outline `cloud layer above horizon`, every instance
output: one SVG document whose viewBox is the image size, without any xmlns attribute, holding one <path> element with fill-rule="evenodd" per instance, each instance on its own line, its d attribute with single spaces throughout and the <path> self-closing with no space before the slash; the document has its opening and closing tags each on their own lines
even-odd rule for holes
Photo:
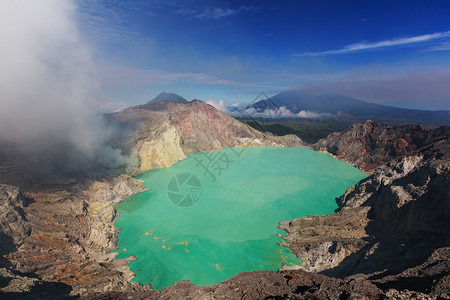
<svg viewBox="0 0 450 300">
<path fill-rule="evenodd" d="M 449 108 L 450 90 L 443 84 L 429 80 L 436 74 L 446 74 L 450 69 L 448 15 L 444 12 L 450 10 L 450 3 L 440 0 L 413 4 L 388 1 L 340 3 L 325 0 L 309 2 L 297 1 L 277 3 L 266 1 L 256 3 L 249 1 L 159 1 L 125 2 L 105 0 L 99 1 L 78 0 L 77 20 L 83 33 L 94 46 L 102 91 L 101 100 L 105 103 L 118 102 L 130 105 L 144 103 L 164 90 L 180 94 L 189 99 L 198 98 L 204 99 L 213 94 L 229 103 L 250 102 L 260 91 L 272 95 L 295 87 L 322 93 L 343 93 L 366 101 L 412 108 L 433 109 Z M 428 84 L 421 84 L 420 77 Z"/>
<path fill-rule="evenodd" d="M 86 51 L 77 58 L 84 62 L 83 54 L 89 56 L 88 71 L 90 78 L 85 90 L 92 87 L 95 106 L 100 110 L 114 110 L 120 107 L 144 103 L 164 90 L 178 93 L 189 99 L 207 99 L 211 93 L 231 104 L 249 102 L 261 92 L 274 95 L 285 90 L 299 88 L 317 93 L 341 93 L 371 102 L 410 108 L 433 109 L 450 109 L 450 86 L 445 83 L 450 72 L 450 32 L 448 26 L 448 11 L 450 3 L 442 0 L 410 4 L 387 1 L 348 3 L 338 3 L 330 0 L 306 2 L 300 1 L 275 2 L 183 0 L 159 1 L 68 0 L 58 5 L 70 7 L 70 24 L 75 30 L 75 37 L 61 35 L 67 44 L 76 37 Z M 4 8 L 4 30 L 11 36 L 1 44 L 6 46 L 14 40 L 20 40 L 21 28 L 39 18 L 48 18 L 45 22 L 57 24 L 62 18 L 48 15 L 60 11 L 52 0 L 41 0 L 30 5 L 38 13 L 29 17 L 26 5 L 10 18 Z M 44 29 L 54 32 L 66 30 L 55 25 Z M 6 8 L 14 4 L 14 0 L 6 0 L 1 3 Z M 42 13 L 52 2 L 54 6 L 48 13 Z M 79 68 L 87 65 L 81 62 Z"/>
<path fill-rule="evenodd" d="M 429 41 L 447 39 L 450 37 L 450 31 L 444 31 L 446 32 L 441 32 L 417 36 L 396 38 L 388 40 L 380 41 L 371 43 L 367 42 L 360 42 L 352 44 L 346 46 L 341 49 L 333 50 L 328 50 L 317 52 L 307 52 L 298 54 L 294 54 L 294 56 L 320 56 L 333 55 L 346 54 L 354 52 L 365 51 L 370 50 L 381 49 L 389 47 L 400 46 L 408 46 L 420 43 L 429 42 Z M 444 50 L 443 48 L 438 48 L 434 47 L 427 48 L 431 51 L 435 51 Z"/>
<path fill-rule="evenodd" d="M 239 118 L 252 119 L 311 119 L 328 118 L 332 116 L 331 114 L 327 113 L 319 113 L 310 111 L 302 110 L 297 113 L 293 112 L 285 106 L 277 107 L 275 108 L 257 109 L 253 107 L 246 104 L 235 106 L 232 107 L 235 109 L 230 109 L 226 104 L 225 100 L 214 101 L 210 98 L 204 102 L 208 104 L 219 110 L 226 113 L 231 116 Z"/>
</svg>

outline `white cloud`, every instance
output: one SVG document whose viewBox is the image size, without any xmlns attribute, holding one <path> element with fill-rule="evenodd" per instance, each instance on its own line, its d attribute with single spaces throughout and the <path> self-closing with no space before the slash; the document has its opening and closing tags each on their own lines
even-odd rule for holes
<svg viewBox="0 0 450 300">
<path fill-rule="evenodd" d="M 130 106 L 131 105 L 120 102 L 103 102 L 97 101 L 92 105 L 95 110 L 102 113 L 112 113 L 120 111 Z"/>
<path fill-rule="evenodd" d="M 202 19 L 219 19 L 224 17 L 228 17 L 242 12 L 246 12 L 255 10 L 255 7 L 251 6 L 250 7 L 246 6 L 241 6 L 241 7 L 237 9 L 223 8 L 216 8 L 212 9 L 208 8 L 203 11 L 203 12 L 196 15 L 197 18 Z"/>
<path fill-rule="evenodd" d="M 202 73 L 180 72 L 171 72 L 153 69 L 145 69 L 135 68 L 111 64 L 105 64 L 100 67 L 99 73 L 103 85 L 110 85 L 115 86 L 123 84 L 138 86 L 141 85 L 156 85 L 178 83 L 196 84 L 217 85 L 226 85 L 250 87 L 267 87 L 263 85 L 241 82 L 241 83 L 207 74 Z"/>
<path fill-rule="evenodd" d="M 134 36 L 139 36 L 140 33 L 135 23 L 130 22 L 129 10 L 141 10 L 148 16 L 152 16 L 153 12 L 150 11 L 147 3 L 143 2 L 138 3 L 134 3 L 130 1 L 115 1 L 113 8 L 109 3 L 101 1 L 81 0 L 77 0 L 77 6 L 76 16 L 79 20 L 80 28 L 85 34 L 92 36 L 97 39 L 122 39 Z"/>
<path fill-rule="evenodd" d="M 285 106 L 280 106 L 282 107 L 272 109 L 258 110 L 253 107 L 247 105 L 249 104 L 239 104 L 239 103 L 227 106 L 225 100 L 221 100 L 217 101 L 212 100 L 213 96 L 214 95 L 210 95 L 209 99 L 204 102 L 211 105 L 217 109 L 230 115 L 236 117 L 255 119 L 293 119 L 304 118 L 309 119 L 322 118 L 326 118 L 331 117 L 331 114 L 325 113 L 320 113 L 303 110 L 297 113 L 295 113 L 290 110 Z M 235 109 L 228 109 L 233 108 Z"/>
<path fill-rule="evenodd" d="M 331 117 L 331 114 L 325 113 L 319 113 L 308 111 L 303 110 L 299 112 L 296 115 L 301 118 L 322 118 Z"/>
<path fill-rule="evenodd" d="M 235 117 L 249 118 L 260 119 L 279 119 L 284 118 L 288 119 L 305 118 L 311 119 L 318 118 L 326 118 L 331 117 L 331 114 L 325 113 L 319 113 L 308 111 L 303 110 L 297 113 L 293 112 L 284 106 L 280 106 L 282 107 L 271 109 L 268 108 L 262 111 L 258 110 L 253 107 L 249 107 L 241 111 L 229 112 L 229 114 Z"/>
<path fill-rule="evenodd" d="M 223 18 L 232 16 L 240 13 L 247 12 L 253 12 L 259 9 L 255 6 L 242 6 L 236 9 L 228 8 L 222 8 L 218 7 L 216 8 L 212 8 L 208 7 L 200 11 L 199 10 L 195 10 L 191 8 L 180 8 L 172 11 L 172 13 L 176 15 L 187 16 L 193 16 L 198 19 L 213 19 L 218 20 Z"/>
<path fill-rule="evenodd" d="M 267 108 L 264 110 L 258 110 L 253 107 L 246 104 L 241 104 L 237 103 L 229 106 L 227 106 L 225 100 L 215 101 L 211 99 L 215 96 L 211 94 L 208 100 L 204 102 L 211 105 L 217 109 L 230 115 L 236 117 L 255 119 L 290 119 L 305 118 L 309 119 L 320 118 L 326 118 L 331 117 L 331 114 L 325 113 L 320 113 L 303 110 L 297 113 L 295 113 L 290 110 L 285 106 L 278 107 L 273 109 Z"/>
<path fill-rule="evenodd" d="M 228 111 L 226 105 L 225 100 L 213 101 L 215 100 L 208 99 L 208 100 L 204 102 L 210 105 L 223 112 L 227 112 Z"/>
<path fill-rule="evenodd" d="M 432 51 L 446 51 L 450 50 L 450 41 L 446 41 L 434 45 L 428 48 L 427 50 Z"/>
<path fill-rule="evenodd" d="M 212 98 L 215 96 L 212 94 L 211 94 L 208 100 L 207 100 L 204 102 L 210 105 L 223 112 L 227 113 L 228 111 L 226 104 L 226 101 L 221 99 L 222 100 L 216 101 L 215 102 Z"/>
<path fill-rule="evenodd" d="M 329 50 L 318 52 L 309 52 L 297 54 L 293 56 L 311 56 L 334 55 L 344 54 L 367 50 L 397 46 L 406 45 L 424 42 L 439 39 L 450 37 L 450 31 L 442 32 L 436 33 L 410 37 L 397 38 L 373 43 L 361 42 L 353 44 L 348 45 L 341 49 L 333 50 Z"/>
<path fill-rule="evenodd" d="M 172 10 L 172 12 L 173 14 L 183 16 L 188 16 L 195 15 L 197 12 L 194 10 L 190 8 L 178 8 L 180 9 Z"/>
</svg>

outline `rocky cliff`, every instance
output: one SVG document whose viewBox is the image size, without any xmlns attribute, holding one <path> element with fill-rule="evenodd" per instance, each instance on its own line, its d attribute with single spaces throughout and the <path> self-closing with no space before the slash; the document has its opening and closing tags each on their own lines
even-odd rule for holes
<svg viewBox="0 0 450 300">
<path fill-rule="evenodd" d="M 112 207 L 129 196 L 144 191 L 140 181 L 123 175 L 114 179 L 93 182 L 86 186 L 71 186 L 70 189 L 33 192 L 28 190 L 25 194 L 32 202 L 27 207 L 23 206 L 24 197 L 15 186 L 1 185 L 0 200 L 8 203 L 6 214 L 0 215 L 2 245 L 6 234 L 13 242 L 15 248 L 2 249 L 3 255 L 8 262 L 1 264 L 9 269 L 1 271 L 0 278 L 4 283 L 0 290 L 11 295 L 20 291 L 33 291 L 37 293 L 49 283 L 56 294 L 67 293 L 83 294 L 89 291 L 104 291 L 130 289 L 133 285 L 129 283 L 134 274 L 127 268 L 128 260 L 114 260 L 115 256 L 111 251 L 116 247 L 118 229 L 113 226 L 118 216 Z"/>
<path fill-rule="evenodd" d="M 0 262 L 3 264 L 7 264 L 3 256 L 17 250 L 24 242 L 26 238 L 30 235 L 31 229 L 30 225 L 24 213 L 24 208 L 29 204 L 29 200 L 23 195 L 17 187 L 0 184 L 0 238 L 1 242 L 0 245 Z"/>
<path fill-rule="evenodd" d="M 299 138 L 293 135 L 288 135 L 283 137 L 275 136 L 269 133 L 262 133 L 203 102 L 198 100 L 194 100 L 188 103 L 175 103 L 168 101 L 161 101 L 144 105 L 132 107 L 109 116 L 110 121 L 121 128 L 123 133 L 115 142 L 115 146 L 123 149 L 127 153 L 137 153 L 139 161 L 138 173 L 147 171 L 156 168 L 167 167 L 191 154 L 207 151 L 218 151 L 225 147 L 238 147 L 261 146 L 265 145 L 298 147 L 305 145 Z"/>
<path fill-rule="evenodd" d="M 130 281 L 134 275 L 128 268 L 128 262 L 136 258 L 114 260 L 116 254 L 110 252 L 116 248 L 118 228 L 113 226 L 118 216 L 113 206 L 130 196 L 145 190 L 140 182 L 126 175 L 98 180 L 90 179 L 98 177 L 84 174 L 82 178 L 71 179 L 57 174 L 26 177 L 27 183 L 21 182 L 25 174 L 21 173 L 20 159 L 14 159 L 14 147 L 7 146 L 2 153 L 8 153 L 1 168 L 4 181 L 11 182 L 10 170 L 14 170 L 13 182 L 17 182 L 24 190 L 8 185 L 0 185 L 0 203 L 2 207 L 0 214 L 2 259 L 0 269 L 0 292 L 5 292 L 7 296 L 15 297 L 17 292 L 29 291 L 33 296 L 42 295 L 42 288 L 48 288 L 56 294 L 81 295 L 138 290 L 142 292 L 148 289 Z M 194 101 L 188 104 L 160 101 L 142 106 L 134 107 L 108 117 L 115 124 L 118 131 L 114 146 L 120 147 L 129 155 L 138 157 L 138 172 L 168 166 L 196 152 L 218 150 L 228 146 L 252 146 L 256 145 L 299 146 L 303 143 L 295 136 L 277 137 L 259 132 L 200 101 Z"/>
<path fill-rule="evenodd" d="M 295 254 L 302 258 L 302 269 L 340 277 L 360 273 L 383 289 L 387 286 L 424 292 L 436 296 L 447 297 L 450 288 L 448 275 L 449 270 L 450 222 L 450 193 L 448 187 L 450 182 L 449 137 L 449 127 L 428 130 L 420 126 L 386 126 L 368 121 L 352 126 L 349 131 L 341 134 L 333 134 L 315 144 L 313 148 L 332 152 L 337 157 L 365 170 L 370 170 L 374 173 L 358 183 L 337 200 L 340 209 L 337 213 L 326 216 L 310 216 L 280 223 L 280 227 L 288 233 L 282 244 L 292 249 Z"/>
<path fill-rule="evenodd" d="M 347 131 L 339 133 L 332 133 L 327 138 L 320 140 L 311 147 L 315 150 L 329 152 L 339 159 L 347 162 L 367 172 L 373 172 L 374 169 L 390 161 L 394 158 L 401 157 L 413 152 L 424 147 L 432 145 L 441 141 L 448 141 L 450 136 L 448 126 L 441 127 L 433 130 L 428 129 L 421 125 L 383 125 L 370 121 L 354 124 Z"/>
<path fill-rule="evenodd" d="M 35 189 L 30 185 L 22 191 L 11 185 L 0 185 L 0 227 L 2 259 L 0 269 L 0 290 L 3 298 L 29 297 L 36 298 L 81 296 L 91 298 L 131 298 L 168 299 L 193 298 L 212 299 L 216 298 L 271 299 L 357 299 L 449 297 L 450 266 L 449 229 L 449 129 L 444 127 L 432 130 L 419 126 L 386 126 L 368 121 L 355 125 L 345 133 L 332 135 L 310 147 L 320 151 L 326 151 L 372 174 L 347 191 L 338 201 L 340 208 L 337 213 L 326 216 L 312 216 L 279 223 L 288 234 L 282 242 L 301 258 L 303 270 L 259 271 L 240 274 L 221 283 L 208 287 L 199 287 L 186 282 L 181 282 L 159 292 L 129 281 L 135 276 L 126 265 L 135 258 L 114 260 L 118 229 L 113 226 L 118 216 L 113 206 L 133 194 L 143 191 L 140 182 L 125 175 L 101 180 L 63 181 Z M 139 159 L 138 171 L 168 166 L 194 152 L 219 150 L 223 147 L 265 145 L 301 146 L 302 142 L 296 137 L 277 137 L 257 131 L 199 101 L 181 104 L 162 101 L 132 108 L 109 116 L 109 120 L 118 126 L 120 131 L 114 143 L 130 155 L 135 154 Z"/>
</svg>

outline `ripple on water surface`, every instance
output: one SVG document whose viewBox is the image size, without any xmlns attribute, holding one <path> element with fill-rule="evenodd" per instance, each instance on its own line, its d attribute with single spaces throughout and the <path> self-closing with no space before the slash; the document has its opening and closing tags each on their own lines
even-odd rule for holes
<svg viewBox="0 0 450 300">
<path fill-rule="evenodd" d="M 289 265 L 300 264 L 300 260 L 287 249 L 278 245 L 277 233 L 285 234 L 277 228 L 279 222 L 313 214 L 330 214 L 338 207 L 334 199 L 343 194 L 349 186 L 356 183 L 367 175 L 357 169 L 328 155 L 301 148 L 261 147 L 246 148 L 226 148 L 220 152 L 197 153 L 169 168 L 151 170 L 138 176 L 149 191 L 130 197 L 134 201 L 125 201 L 115 207 L 121 215 L 115 225 L 120 228 L 118 258 L 124 258 L 134 254 L 139 259 L 130 263 L 130 267 L 136 274 L 134 281 L 145 284 L 150 282 L 153 288 L 160 289 L 187 278 L 196 285 L 208 285 L 222 281 L 244 271 L 263 270 L 279 270 L 283 264 Z"/>
</svg>

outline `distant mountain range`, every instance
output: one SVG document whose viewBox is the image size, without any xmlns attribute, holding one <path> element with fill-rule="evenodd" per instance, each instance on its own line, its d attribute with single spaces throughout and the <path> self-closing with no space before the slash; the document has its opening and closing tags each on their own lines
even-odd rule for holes
<svg viewBox="0 0 450 300">
<path fill-rule="evenodd" d="M 287 114 L 285 118 L 282 114 L 274 114 L 271 119 L 293 119 L 292 115 L 297 115 L 299 119 L 303 116 L 310 116 L 350 121 L 353 123 L 367 120 L 369 119 L 378 122 L 390 124 L 397 123 L 419 123 L 431 126 L 450 125 L 450 111 L 446 110 L 434 111 L 398 108 L 384 105 L 366 102 L 355 98 L 343 95 L 314 95 L 304 91 L 293 90 L 283 92 L 274 96 L 249 105 L 240 109 L 241 111 L 251 108 L 262 116 L 261 113 L 269 109 L 275 111 L 283 107 L 287 108 L 293 114 Z"/>
<path fill-rule="evenodd" d="M 188 101 L 184 98 L 174 93 L 171 93 L 163 92 L 161 93 L 153 99 L 148 102 L 147 104 L 153 103 L 164 100 L 167 100 L 171 102 L 178 103 L 186 103 L 190 102 Z"/>
<path fill-rule="evenodd" d="M 446 110 L 433 111 L 425 110 L 400 108 L 366 102 L 346 95 L 330 94 L 315 95 L 304 91 L 296 90 L 291 90 L 280 93 L 274 96 L 248 105 L 232 106 L 227 107 L 229 115 L 242 119 L 251 120 L 277 121 L 298 120 L 327 120 L 331 122 L 337 121 L 347 126 L 358 122 L 370 120 L 381 123 L 390 124 L 415 124 L 419 123 L 427 126 L 434 127 L 445 125 L 450 125 L 450 111 Z M 152 105 L 156 103 L 164 100 L 176 103 L 190 103 L 186 99 L 174 93 L 163 92 L 147 103 Z"/>
</svg>

